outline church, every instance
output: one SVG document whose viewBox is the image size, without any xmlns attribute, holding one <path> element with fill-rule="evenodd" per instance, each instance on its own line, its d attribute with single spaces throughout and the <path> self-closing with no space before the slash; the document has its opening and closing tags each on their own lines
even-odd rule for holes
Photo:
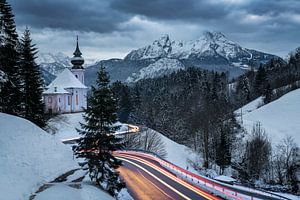
<svg viewBox="0 0 300 200">
<path fill-rule="evenodd" d="M 46 87 L 46 91 L 43 92 L 43 96 L 45 107 L 45 112 L 51 115 L 52 114 L 67 113 L 80 112 L 87 108 L 87 92 L 88 88 L 84 84 L 84 69 L 82 65 L 84 64 L 84 60 L 80 51 L 78 41 L 78 36 L 77 41 L 76 49 L 71 60 L 73 67 L 70 69 L 67 68 L 61 73 Z"/>
</svg>

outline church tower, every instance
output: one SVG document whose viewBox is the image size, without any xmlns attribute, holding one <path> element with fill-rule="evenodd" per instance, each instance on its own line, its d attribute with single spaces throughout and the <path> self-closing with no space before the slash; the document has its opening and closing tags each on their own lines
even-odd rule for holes
<svg viewBox="0 0 300 200">
<path fill-rule="evenodd" d="M 72 59 L 71 58 L 71 62 L 73 65 L 72 69 L 71 67 L 71 71 L 75 76 L 78 80 L 80 80 L 84 85 L 84 69 L 82 65 L 84 64 L 84 60 L 81 55 L 83 54 L 80 51 L 78 41 L 78 35 L 77 37 L 77 43 L 75 51 L 73 54 L 74 55 Z"/>
</svg>

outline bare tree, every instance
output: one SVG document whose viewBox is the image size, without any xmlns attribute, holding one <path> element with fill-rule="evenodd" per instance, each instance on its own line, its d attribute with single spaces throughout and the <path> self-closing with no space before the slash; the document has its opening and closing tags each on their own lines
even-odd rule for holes
<svg viewBox="0 0 300 200">
<path fill-rule="evenodd" d="M 262 129 L 261 125 L 262 124 L 258 123 L 254 125 L 252 132 L 252 136 L 248 142 L 247 141 L 246 150 L 246 166 L 248 174 L 252 179 L 256 180 L 262 178 L 263 178 L 263 174 L 266 174 L 267 170 L 268 170 L 270 161 L 271 153 L 271 144 L 269 141 L 264 129 Z"/>
<path fill-rule="evenodd" d="M 295 185 L 295 181 L 297 182 L 296 178 L 295 174 L 297 169 L 297 159 L 299 159 L 299 147 L 297 147 L 297 145 L 294 141 L 293 137 L 289 136 L 286 136 L 280 143 L 280 144 L 276 146 L 276 151 L 274 164 L 276 177 L 279 184 L 288 184 L 292 187 L 297 187 L 297 183 Z"/>
<path fill-rule="evenodd" d="M 164 142 L 162 140 L 160 135 L 155 131 L 150 129 L 146 129 L 146 130 L 138 134 L 134 134 L 130 135 L 124 137 L 125 141 L 125 144 L 126 148 L 142 150 L 152 152 L 159 155 L 159 156 L 164 157 L 167 155 Z"/>
</svg>

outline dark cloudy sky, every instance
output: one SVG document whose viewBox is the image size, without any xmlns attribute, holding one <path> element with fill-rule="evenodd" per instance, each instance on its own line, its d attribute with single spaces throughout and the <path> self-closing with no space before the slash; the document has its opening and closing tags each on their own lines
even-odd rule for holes
<svg viewBox="0 0 300 200">
<path fill-rule="evenodd" d="M 33 39 L 41 52 L 64 52 L 70 56 L 74 49 L 76 34 L 80 37 L 81 50 L 86 58 L 102 59 L 116 57 L 122 58 L 131 50 L 148 44 L 165 34 L 169 34 L 171 39 L 180 40 L 193 40 L 200 36 L 203 31 L 221 31 L 230 39 L 245 47 L 264 51 L 284 57 L 292 50 L 300 45 L 300 0 L 295 0 L 8 0 L 13 8 L 19 33 L 23 31 L 26 26 L 30 27 Z"/>
</svg>

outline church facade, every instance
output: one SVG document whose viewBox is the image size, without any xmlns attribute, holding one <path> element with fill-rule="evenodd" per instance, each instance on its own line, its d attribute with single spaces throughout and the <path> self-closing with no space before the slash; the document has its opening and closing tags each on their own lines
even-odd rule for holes
<svg viewBox="0 0 300 200">
<path fill-rule="evenodd" d="M 43 96 L 45 107 L 45 112 L 49 114 L 69 113 L 85 111 L 83 110 L 87 108 L 87 92 L 88 88 L 84 84 L 84 69 L 82 65 L 84 64 L 84 60 L 80 51 L 78 43 L 78 37 L 77 42 L 76 49 L 71 60 L 73 67 L 70 69 L 67 68 L 61 73 L 46 87 L 46 91 L 43 92 Z"/>
</svg>

